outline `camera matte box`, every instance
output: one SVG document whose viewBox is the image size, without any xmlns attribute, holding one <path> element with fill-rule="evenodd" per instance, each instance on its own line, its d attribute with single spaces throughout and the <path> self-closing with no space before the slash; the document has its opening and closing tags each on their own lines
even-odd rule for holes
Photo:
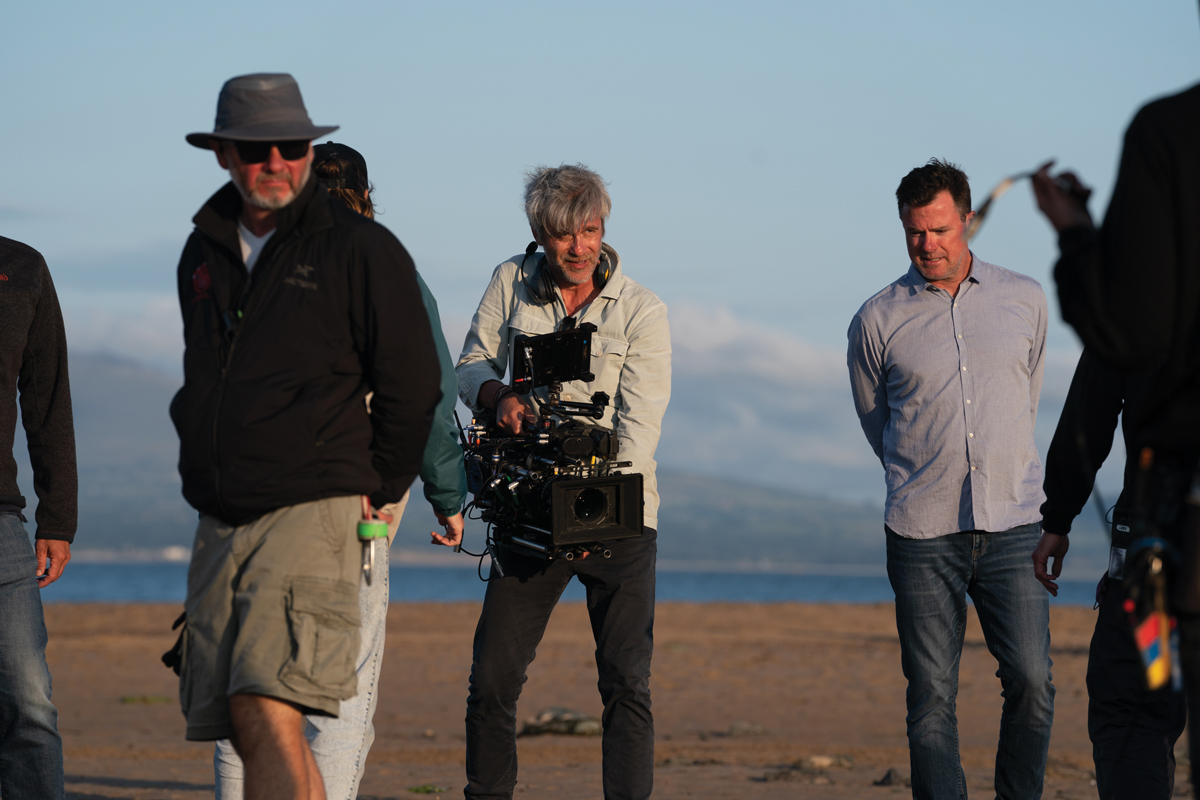
<svg viewBox="0 0 1200 800">
<path fill-rule="evenodd" d="M 631 538 L 642 535 L 644 503 L 642 474 L 631 474 L 597 478 L 559 481 L 552 484 L 552 546 L 563 546 Z"/>
</svg>

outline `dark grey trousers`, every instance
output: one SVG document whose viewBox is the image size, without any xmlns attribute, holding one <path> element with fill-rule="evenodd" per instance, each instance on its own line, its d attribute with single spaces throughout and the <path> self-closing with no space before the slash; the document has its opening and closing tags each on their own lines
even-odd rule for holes
<svg viewBox="0 0 1200 800">
<path fill-rule="evenodd" d="M 475 636 L 466 721 L 466 798 L 512 798 L 517 778 L 516 703 L 552 611 L 572 577 L 577 577 L 586 589 L 588 610 L 596 645 L 598 686 L 603 704 L 603 783 L 605 800 L 643 800 L 652 794 L 654 759 L 654 734 L 649 685 L 653 638 L 656 548 L 656 531 L 647 527 L 642 537 L 609 543 L 612 557 L 546 561 L 503 549 L 499 553 L 506 576 L 490 578 Z"/>
<path fill-rule="evenodd" d="M 1142 664 L 1126 614 L 1121 607 L 1125 598 L 1120 581 L 1104 578 L 1107 583 L 1090 647 L 1087 675 L 1089 702 L 1088 724 L 1096 770 L 1098 795 L 1103 800 L 1118 800 L 1137 797 L 1147 800 L 1167 800 L 1174 795 L 1175 744 L 1184 729 L 1186 714 L 1184 696 L 1168 687 L 1154 691 L 1145 689 Z"/>
</svg>

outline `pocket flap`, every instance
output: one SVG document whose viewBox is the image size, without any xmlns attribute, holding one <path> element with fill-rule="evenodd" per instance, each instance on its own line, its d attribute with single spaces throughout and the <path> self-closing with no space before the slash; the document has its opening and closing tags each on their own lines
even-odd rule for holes
<svg viewBox="0 0 1200 800">
<path fill-rule="evenodd" d="M 549 320 L 524 312 L 515 312 L 508 323 L 509 328 L 517 332 L 536 335 L 554 332 L 554 324 Z"/>
<path fill-rule="evenodd" d="M 629 343 L 625 341 L 616 339 L 606 338 L 594 335 L 592 339 L 592 356 L 617 355 L 624 356 L 627 352 L 629 347 Z"/>
<path fill-rule="evenodd" d="M 337 620 L 347 625 L 355 626 L 359 625 L 359 601 L 357 588 L 348 583 L 334 580 L 308 577 L 292 578 L 290 600 L 292 610 L 329 620 Z"/>
</svg>

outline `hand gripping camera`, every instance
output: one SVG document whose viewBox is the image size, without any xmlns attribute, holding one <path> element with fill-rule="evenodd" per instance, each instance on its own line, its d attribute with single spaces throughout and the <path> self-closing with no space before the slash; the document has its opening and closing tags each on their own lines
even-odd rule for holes
<svg viewBox="0 0 1200 800">
<path fill-rule="evenodd" d="M 464 453 L 468 487 L 481 519 L 489 524 L 489 551 L 496 542 L 548 561 L 560 557 L 571 561 L 587 552 L 607 558 L 611 555 L 605 543 L 643 534 L 643 477 L 639 474 L 621 474 L 617 469 L 631 467 L 631 462 L 617 461 L 619 441 L 611 431 L 575 418 L 601 420 L 610 398 L 598 391 L 587 403 L 562 400 L 562 382 L 576 380 L 591 382 L 595 377 L 589 372 L 591 339 L 596 327 L 587 322 L 579 327 L 540 336 L 517 336 L 513 345 L 513 388 L 521 395 L 531 394 L 539 410 L 539 420 L 516 436 L 498 428 L 493 412 L 475 417 L 465 431 Z M 547 386 L 547 399 L 540 398 L 535 390 Z"/>
</svg>

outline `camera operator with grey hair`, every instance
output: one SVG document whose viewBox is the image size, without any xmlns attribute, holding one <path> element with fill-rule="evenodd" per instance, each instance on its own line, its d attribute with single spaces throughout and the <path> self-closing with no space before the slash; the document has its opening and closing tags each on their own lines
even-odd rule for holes
<svg viewBox="0 0 1200 800">
<path fill-rule="evenodd" d="M 581 165 L 532 170 L 525 186 L 525 207 L 535 244 L 497 267 L 476 312 L 456 370 L 462 400 L 477 411 L 494 409 L 500 426 L 515 434 L 538 418 L 531 404 L 501 381 L 509 368 L 513 339 L 519 335 L 538 335 L 594 323 L 590 369 L 594 380 L 566 383 L 562 400 L 584 399 L 599 391 L 613 398 L 598 425 L 612 430 L 619 442 L 620 458 L 644 478 L 644 526 L 642 536 L 611 542 L 611 557 L 544 560 L 498 545 L 475 638 L 466 723 L 467 798 L 511 798 L 517 778 L 515 710 L 525 675 L 555 604 L 573 576 L 585 586 L 603 703 L 603 779 L 606 798 L 647 798 L 653 789 L 654 739 L 649 687 L 654 601 L 658 497 L 654 456 L 670 391 L 670 342 L 666 306 L 651 292 L 624 275 L 618 253 L 602 239 L 612 203 L 601 177 Z"/>
</svg>

